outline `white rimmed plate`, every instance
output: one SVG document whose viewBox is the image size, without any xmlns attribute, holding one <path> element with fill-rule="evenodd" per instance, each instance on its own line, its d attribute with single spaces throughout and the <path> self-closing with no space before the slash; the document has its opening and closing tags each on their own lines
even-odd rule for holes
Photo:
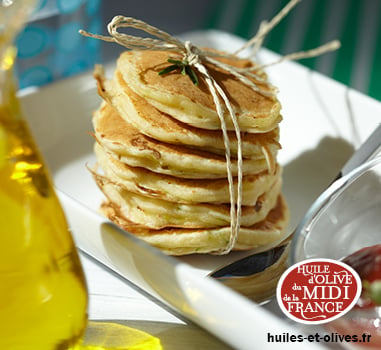
<svg viewBox="0 0 381 350">
<path fill-rule="evenodd" d="M 286 62 L 268 69 L 268 73 L 274 85 L 279 88 L 279 98 L 282 104 L 281 143 L 283 148 L 279 155 L 279 161 L 284 167 L 284 191 L 291 210 L 290 233 L 300 220 L 310 205 L 335 177 L 347 159 L 375 128 L 381 120 L 381 103 L 348 88 L 296 63 Z M 110 260 L 109 251 L 105 252 L 104 243 L 98 234 L 83 236 L 83 230 L 89 227 L 99 227 L 103 221 L 95 214 L 103 197 L 86 168 L 86 164 L 94 164 L 92 129 L 91 122 L 92 111 L 96 109 L 100 102 L 91 72 L 70 79 L 64 80 L 34 91 L 24 92 L 22 99 L 25 112 L 37 141 L 51 170 L 57 189 L 62 193 L 63 203 L 71 218 L 78 212 L 82 213 L 73 232 L 79 247 L 121 274 L 123 262 Z M 179 310 L 189 317 L 196 311 L 193 320 L 235 347 L 253 349 L 253 335 L 259 349 L 274 348 L 274 344 L 266 344 L 266 331 L 281 332 L 289 329 L 287 324 L 279 321 L 273 314 L 217 285 L 206 281 L 206 286 L 200 286 L 198 291 L 204 300 L 219 301 L 222 295 L 232 298 L 233 302 L 220 305 L 223 312 L 247 327 L 219 322 L 217 315 L 221 310 L 212 307 L 201 310 L 197 305 L 197 298 L 190 303 L 191 310 Z M 222 257 L 193 256 L 176 259 L 180 264 L 171 259 L 167 261 L 175 269 L 180 268 L 182 276 L 187 276 L 187 281 L 182 281 L 188 286 L 195 282 L 196 276 L 202 277 L 219 266 L 246 253 L 240 253 Z M 232 52 L 243 43 L 241 39 L 226 33 L 212 31 L 190 33 L 183 36 L 198 44 Z M 279 56 L 262 49 L 259 58 L 262 62 L 271 62 Z M 134 276 L 126 276 L 144 289 L 152 287 L 144 285 L 144 276 L 139 275 L 134 281 Z M 237 319 L 237 309 L 249 309 Z M 163 287 L 170 293 L 172 288 L 170 284 Z M 188 297 L 184 286 L 182 297 Z M 277 309 L 274 303 L 266 309 Z M 113 66 L 109 65 L 106 70 L 112 71 Z M 250 329 L 257 329 L 257 333 L 250 332 Z M 154 294 L 158 290 L 148 290 Z M 215 317 L 209 318 L 212 311 Z"/>
</svg>

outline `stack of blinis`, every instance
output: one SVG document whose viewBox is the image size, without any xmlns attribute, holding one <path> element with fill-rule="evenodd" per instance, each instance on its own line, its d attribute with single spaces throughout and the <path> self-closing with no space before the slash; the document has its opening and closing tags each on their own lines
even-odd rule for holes
<svg viewBox="0 0 381 350">
<path fill-rule="evenodd" d="M 101 209 L 106 216 L 126 230 L 171 255 L 182 255 L 196 253 L 215 253 L 224 249 L 231 237 L 231 197 L 227 172 L 226 146 L 214 100 L 202 76 L 198 75 L 198 85 L 185 74 L 175 71 L 162 75 L 158 74 L 168 66 L 169 52 L 142 50 L 132 50 L 120 54 L 112 79 L 106 79 L 100 66 L 94 70 L 99 93 L 103 100 L 93 117 L 96 156 L 98 166 L 93 172 L 94 178 L 105 196 Z M 237 118 L 241 136 L 242 164 L 242 201 L 239 233 L 233 249 L 237 251 L 275 246 L 285 238 L 289 213 L 282 194 L 282 170 L 277 161 L 277 153 L 280 148 L 279 138 L 280 104 L 276 97 L 255 91 L 228 72 L 211 64 L 206 64 L 206 68 L 227 95 Z M 237 193 L 238 162 L 237 158 L 238 142 L 229 113 L 225 110 L 231 157 L 230 170 L 234 180 L 234 188 Z M 252 62 L 244 59 L 218 58 L 236 67 L 243 68 L 251 66 Z M 270 90 L 265 73 L 260 73 L 261 79 L 249 77 L 263 91 Z"/>
</svg>

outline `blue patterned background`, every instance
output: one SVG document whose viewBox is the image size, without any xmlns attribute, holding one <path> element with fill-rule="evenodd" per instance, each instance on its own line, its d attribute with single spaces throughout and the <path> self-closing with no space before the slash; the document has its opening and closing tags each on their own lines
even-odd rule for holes
<svg viewBox="0 0 381 350">
<path fill-rule="evenodd" d="M 96 40 L 89 40 L 78 34 L 78 30 L 84 28 L 96 32 L 101 32 L 103 24 L 101 14 L 101 0 L 40 0 L 34 14 L 26 27 L 17 39 L 18 53 L 18 59 L 17 70 L 19 78 L 19 84 L 21 88 L 29 86 L 40 86 L 61 78 L 70 76 L 92 68 L 95 63 L 101 61 L 100 52 L 101 54 L 100 42 Z"/>
<path fill-rule="evenodd" d="M 35 16 L 19 38 L 19 70 L 21 87 L 44 84 L 92 68 L 93 64 L 98 62 L 103 63 L 114 60 L 124 48 L 112 43 L 105 43 L 78 35 L 77 30 L 83 28 L 89 31 L 106 34 L 107 23 L 116 15 L 124 15 L 141 19 L 174 35 L 193 30 L 208 29 L 217 29 L 229 32 L 248 39 L 255 34 L 262 20 L 269 20 L 289 1 L 287 0 L 153 0 L 40 0 Z M 312 59 L 301 60 L 300 63 L 381 101 L 381 0 L 303 0 L 267 37 L 264 46 L 282 55 L 315 47 L 333 39 L 339 39 L 342 44 L 341 50 Z"/>
</svg>

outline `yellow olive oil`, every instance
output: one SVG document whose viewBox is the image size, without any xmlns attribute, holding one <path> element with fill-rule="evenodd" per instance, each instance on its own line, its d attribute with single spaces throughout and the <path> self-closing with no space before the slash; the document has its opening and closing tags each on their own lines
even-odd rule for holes
<svg viewBox="0 0 381 350">
<path fill-rule="evenodd" d="M 13 76 L 13 68 L 16 52 L 12 42 L 35 2 L 34 0 L 0 1 L 0 349 L 9 350 L 111 350 L 116 349 L 143 350 L 161 350 L 159 339 L 137 330 L 112 324 L 100 324 L 88 326 L 87 317 L 88 295 L 83 270 L 63 212 L 53 187 L 50 177 L 34 142 L 26 122 L 22 117 Z M 89 337 L 90 332 L 97 333 L 96 341 L 103 335 L 102 341 L 93 344 L 94 337 Z"/>
<path fill-rule="evenodd" d="M 0 104 L 0 348 L 10 350 L 111 350 L 115 349 L 144 350 L 158 350 L 162 349 L 159 339 L 141 331 L 115 324 L 90 324 L 89 330 L 97 333 L 98 345 L 83 340 L 87 324 L 87 289 L 80 261 L 59 202 L 56 196 L 50 177 L 34 142 L 26 122 L 21 118 L 17 100 L 12 98 L 12 104 Z M 117 343 L 117 347 L 110 343 L 110 339 Z"/>
<path fill-rule="evenodd" d="M 7 350 L 18 349 L 38 350 L 71 349 L 83 335 L 87 321 L 87 290 L 80 262 L 64 216 L 45 167 L 33 141 L 25 121 L 18 116 L 19 110 L 18 106 L 2 104 L 0 108 L 0 347 Z"/>
<path fill-rule="evenodd" d="M 115 349 L 144 350 L 162 350 L 159 339 L 141 331 L 115 324 L 92 324 L 88 327 L 87 317 L 88 295 L 83 270 L 62 209 L 54 190 L 49 174 L 38 151 L 26 122 L 22 117 L 10 70 L 2 71 L 0 90 L 0 349 L 13 350 L 111 350 Z M 85 331 L 96 332 L 99 343 L 94 344 L 89 336 L 85 337 Z"/>
<path fill-rule="evenodd" d="M 102 340 L 99 345 L 83 344 L 83 337 L 87 322 L 87 290 L 80 262 L 62 211 L 45 168 L 32 139 L 25 121 L 10 119 L 6 108 L 1 105 L 0 112 L 0 257 L 0 348 L 10 350 L 111 350 L 116 349 L 143 350 L 161 350 L 160 340 L 146 333 L 122 325 L 102 323 L 89 325 L 92 332 L 96 331 L 98 340 Z M 117 347 L 100 345 L 111 340 L 119 344 Z"/>
</svg>

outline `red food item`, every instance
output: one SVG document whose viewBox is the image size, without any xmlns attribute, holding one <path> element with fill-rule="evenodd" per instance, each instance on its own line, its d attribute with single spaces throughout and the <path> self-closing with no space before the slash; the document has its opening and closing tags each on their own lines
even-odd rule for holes
<svg viewBox="0 0 381 350">
<path fill-rule="evenodd" d="M 343 342 L 342 345 L 350 349 L 381 349 L 381 329 L 379 325 L 379 317 L 372 313 L 368 314 L 358 314 L 359 310 L 354 309 L 347 314 L 325 325 L 326 329 L 330 332 L 338 333 L 345 336 L 349 335 L 352 337 L 352 341 L 348 343 Z"/>
<path fill-rule="evenodd" d="M 373 307 L 381 304 L 381 244 L 363 248 L 343 259 L 343 262 L 352 267 L 359 275 L 362 281 L 363 289 L 361 296 L 357 304 L 357 307 Z"/>
<path fill-rule="evenodd" d="M 349 344 L 354 348 L 358 348 L 381 349 L 381 244 L 360 249 L 344 259 L 342 261 L 352 267 L 359 275 L 362 281 L 362 293 L 355 307 L 345 315 L 334 321 L 327 324 L 326 327 L 329 331 L 333 331 L 345 335 L 357 335 L 358 342 Z"/>
</svg>

